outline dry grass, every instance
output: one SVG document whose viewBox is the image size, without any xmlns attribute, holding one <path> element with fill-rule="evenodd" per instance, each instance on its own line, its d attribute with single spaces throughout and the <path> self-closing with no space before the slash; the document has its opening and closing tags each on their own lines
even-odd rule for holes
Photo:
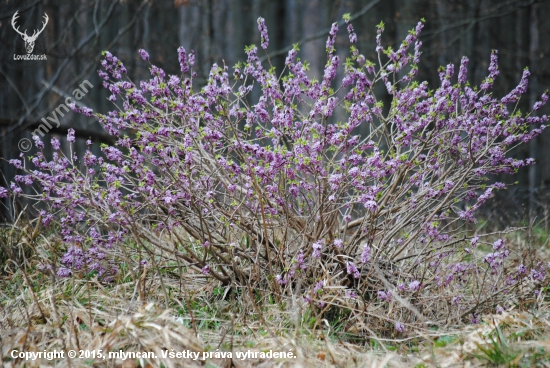
<svg viewBox="0 0 550 368">
<path fill-rule="evenodd" d="M 482 366 L 520 366 L 524 367 L 539 366 L 550 366 L 550 343 L 548 339 L 550 335 L 549 311 L 546 306 L 532 312 L 520 311 L 504 312 L 503 314 L 486 316 L 483 323 L 478 326 L 470 326 L 466 327 L 450 338 L 448 344 L 442 342 L 431 351 L 422 355 L 422 359 L 435 365 L 444 367 L 461 366 L 467 367 Z"/>
<path fill-rule="evenodd" d="M 317 320 L 298 304 L 295 314 L 290 307 L 283 311 L 276 303 L 259 300 L 262 312 L 260 318 L 253 305 L 244 305 L 235 293 L 223 288 L 214 280 L 206 280 L 191 272 L 176 275 L 167 264 L 157 263 L 161 273 L 148 269 L 135 281 L 131 276 L 131 270 L 124 270 L 112 285 L 102 284 L 92 275 L 79 279 L 59 279 L 38 270 L 38 264 L 46 258 L 62 253 L 55 235 L 37 234 L 33 225 L 2 229 L 0 235 L 2 254 L 10 254 L 4 259 L 0 282 L 0 343 L 5 367 L 71 366 L 140 367 L 295 367 L 405 367 L 550 366 L 550 312 L 547 291 L 542 292 L 537 299 L 525 299 L 500 315 L 485 315 L 479 325 L 449 326 L 439 329 L 409 330 L 398 338 L 382 338 L 375 333 L 379 326 L 366 326 L 370 334 L 360 333 L 352 329 L 340 330 L 324 318 Z M 155 352 L 157 359 L 39 359 L 32 361 L 10 358 L 11 351 L 39 352 L 70 349 L 109 352 Z M 233 352 L 233 359 L 214 359 L 200 360 L 163 358 L 163 351 L 180 351 L 204 352 L 227 351 Z M 238 359 L 235 352 L 270 352 L 292 352 L 297 358 L 279 359 Z M 548 241 L 545 234 L 534 241 Z"/>
</svg>

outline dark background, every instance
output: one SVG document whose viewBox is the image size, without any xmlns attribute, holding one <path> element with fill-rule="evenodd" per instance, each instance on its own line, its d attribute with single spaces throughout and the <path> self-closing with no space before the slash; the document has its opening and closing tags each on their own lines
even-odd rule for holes
<svg viewBox="0 0 550 368">
<path fill-rule="evenodd" d="M 521 111 L 527 111 L 550 85 L 549 41 L 550 29 L 550 1 L 544 0 L 276 0 L 172 0 L 147 1 L 135 0 L 22 1 L 0 0 L 0 157 L 7 159 L 19 157 L 18 140 L 31 137 L 31 132 L 86 79 L 95 86 L 79 102 L 103 114 L 113 108 L 97 74 L 102 50 L 109 50 L 125 63 L 130 78 L 135 81 L 149 77 L 148 64 L 140 60 L 137 50 L 144 47 L 151 54 L 151 63 L 165 69 L 167 74 L 180 74 L 176 50 L 181 45 L 196 52 L 197 86 L 204 82 L 212 63 L 225 64 L 231 68 L 237 61 L 245 59 L 244 46 L 253 43 L 259 46 L 260 38 L 256 21 L 260 15 L 266 19 L 270 39 L 269 52 L 275 65 L 281 66 L 289 46 L 300 41 L 300 57 L 310 63 L 312 76 L 321 76 L 325 60 L 325 42 L 331 22 L 342 20 L 343 13 L 359 16 L 353 22 L 358 38 L 357 48 L 369 58 L 374 59 L 376 25 L 382 20 L 386 25 L 383 41 L 385 45 L 398 45 L 421 18 L 425 18 L 426 25 L 420 38 L 424 43 L 418 78 L 428 80 L 433 88 L 438 87 L 437 67 L 451 63 L 457 65 L 464 54 L 470 59 L 468 81 L 477 84 L 486 76 L 491 50 L 498 49 L 500 74 L 492 91 L 500 98 L 516 86 L 526 66 L 533 72 L 527 94 L 520 102 Z M 517 177 L 499 178 L 508 182 L 519 181 L 518 185 L 493 201 L 488 210 L 499 223 L 506 224 L 529 212 L 547 215 L 550 181 L 550 130 L 512 153 L 519 158 L 535 157 L 538 164 L 521 171 Z M 85 139 L 92 137 L 96 153 L 100 142 L 111 143 L 112 139 L 94 119 L 76 115 L 71 112 L 60 119 L 61 126 L 50 130 L 42 139 L 46 144 L 46 154 L 50 153 L 48 141 L 54 136 L 61 139 L 66 150 L 65 136 L 68 128 L 75 127 L 77 135 L 77 156 L 82 157 Z M 28 61 L 14 60 L 14 54 L 26 54 L 23 41 L 11 26 L 12 16 L 18 9 L 20 16 L 17 22 L 21 30 L 40 29 L 45 11 L 50 19 L 44 31 L 37 39 L 33 55 L 47 54 L 47 61 Z M 7 185 L 16 173 L 11 165 L 0 160 L 0 185 Z M 350 45 L 343 25 L 336 46 L 339 53 L 345 55 Z M 549 114 L 550 110 L 546 105 L 539 113 Z M 24 156 L 33 154 L 33 149 Z"/>
</svg>

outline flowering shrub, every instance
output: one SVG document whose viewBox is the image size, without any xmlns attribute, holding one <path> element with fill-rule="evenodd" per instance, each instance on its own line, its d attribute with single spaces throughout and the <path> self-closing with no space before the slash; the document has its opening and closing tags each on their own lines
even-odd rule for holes
<svg viewBox="0 0 550 368">
<path fill-rule="evenodd" d="M 503 238 L 491 244 L 463 233 L 463 223 L 476 221 L 476 210 L 505 184 L 489 182 L 490 174 L 509 173 L 534 162 L 507 157 L 510 150 L 540 133 L 547 118 L 520 114 L 515 104 L 526 91 L 529 73 L 526 69 L 518 86 L 500 100 L 489 92 L 498 73 L 496 50 L 491 55 L 489 74 L 478 88 L 467 84 L 467 58 L 462 59 L 456 80 L 453 64 L 439 70 L 440 86 L 432 91 L 426 82 L 416 82 L 421 43 L 418 38 L 424 24 L 420 22 L 395 51 L 380 44 L 384 25 L 378 25 L 376 62 L 368 61 L 354 45 L 357 38 L 350 23 L 347 28 L 351 45 L 349 57 L 343 62 L 335 52 L 337 24 L 333 25 L 326 43 L 327 61 L 322 80 L 308 79 L 306 64 L 297 58 L 297 47 L 288 53 L 282 74 L 260 62 L 255 45 L 246 48 L 247 62 L 235 64 L 231 75 L 226 66 L 213 65 L 206 85 L 199 92 L 193 89 L 194 54 L 178 48 L 181 75 L 166 75 L 162 69 L 151 64 L 151 79 L 136 83 L 130 80 L 121 61 L 107 51 L 99 73 L 119 108 L 105 115 L 74 106 L 74 110 L 99 119 L 118 140 L 115 146 L 102 145 L 103 158 L 88 150 L 82 158 L 61 153 L 57 139 L 50 142 L 56 151 L 49 162 L 40 151 L 31 161 L 35 168 L 16 178 L 18 183 L 39 184 L 41 192 L 31 197 L 50 206 L 40 214 L 45 225 L 58 220 L 68 251 L 55 271 L 59 277 L 74 277 L 93 270 L 106 282 L 116 276 L 119 262 L 136 262 L 136 274 L 144 267 L 156 267 L 160 254 L 200 277 L 210 277 L 237 288 L 244 287 L 242 295 L 252 308 L 262 289 L 290 308 L 305 302 L 319 313 L 345 309 L 362 322 L 374 319 L 385 321 L 397 334 L 422 323 L 454 323 L 475 318 L 480 311 L 501 308 L 513 293 L 531 292 L 547 277 L 543 264 L 530 267 L 511 263 L 511 252 Z M 267 49 L 269 40 L 264 20 L 258 19 L 262 49 Z M 487 255 L 476 249 L 483 242 L 493 248 Z M 262 91 L 256 101 L 250 96 L 254 86 Z M 546 93 L 533 109 L 538 110 L 548 99 Z M 23 193 L 17 183 L 11 184 L 14 195 Z M 385 92 L 392 98 L 389 107 L 382 103 Z M 150 60 L 146 50 L 139 51 L 144 62 Z M 20 169 L 27 164 L 15 159 L 11 162 Z M 346 121 L 335 121 L 336 108 Z M 344 75 L 340 82 L 336 77 L 339 69 Z M 45 145 L 35 136 L 37 148 Z M 74 131 L 67 138 L 74 143 Z"/>
</svg>

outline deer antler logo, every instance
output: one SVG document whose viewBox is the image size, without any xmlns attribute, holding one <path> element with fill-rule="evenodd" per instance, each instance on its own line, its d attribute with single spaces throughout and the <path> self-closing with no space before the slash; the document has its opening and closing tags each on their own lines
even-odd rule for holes
<svg viewBox="0 0 550 368">
<path fill-rule="evenodd" d="M 25 43 L 25 47 L 28 54 L 32 53 L 37 38 L 43 31 L 47 24 L 49 19 L 45 12 L 44 17 L 45 21 L 43 22 L 42 29 L 38 31 L 39 30 L 34 30 L 32 36 L 27 36 L 27 29 L 23 32 L 19 31 L 19 27 L 16 27 L 16 20 L 18 17 L 18 11 L 12 16 L 12 21 L 11 23 L 14 30 L 21 35 Z"/>
</svg>

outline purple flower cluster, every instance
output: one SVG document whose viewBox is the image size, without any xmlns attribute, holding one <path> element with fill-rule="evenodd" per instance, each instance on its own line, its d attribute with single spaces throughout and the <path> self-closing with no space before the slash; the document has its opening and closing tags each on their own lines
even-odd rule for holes
<svg viewBox="0 0 550 368">
<path fill-rule="evenodd" d="M 391 302 L 392 300 L 392 293 L 389 291 L 380 290 L 377 292 L 377 296 L 379 300 L 387 302 Z"/>
<path fill-rule="evenodd" d="M 357 269 L 356 265 L 352 262 L 347 262 L 346 265 L 347 273 L 348 275 L 352 275 L 354 278 L 359 279 L 361 275 L 359 270 Z"/>
<path fill-rule="evenodd" d="M 371 250 L 370 248 L 366 243 L 363 247 L 363 251 L 361 255 L 361 262 L 365 264 L 369 262 L 370 258 Z"/>
<path fill-rule="evenodd" d="M 141 57 L 144 61 L 148 61 L 149 59 L 149 55 L 147 51 L 143 49 L 139 49 L 138 51 Z"/>
<path fill-rule="evenodd" d="M 113 266 L 112 262 L 105 262 L 106 253 L 96 247 L 92 247 L 85 252 L 80 248 L 76 246 L 70 246 L 68 250 L 61 259 L 61 263 L 65 266 L 58 268 L 57 275 L 61 277 L 67 277 L 73 274 L 73 272 L 84 271 L 96 271 L 100 277 L 104 275 L 108 269 L 112 274 L 116 274 L 117 269 Z"/>
<path fill-rule="evenodd" d="M 312 256 L 315 258 L 319 258 L 321 257 L 322 245 L 322 241 L 318 241 L 314 243 L 313 244 L 313 251 Z"/>
<path fill-rule="evenodd" d="M 269 42 L 267 27 L 266 27 L 264 18 L 260 17 L 257 21 L 258 25 L 258 28 L 261 34 L 261 47 L 265 50 L 268 48 Z"/>
<path fill-rule="evenodd" d="M 400 333 L 403 333 L 405 330 L 406 329 L 404 324 L 400 323 L 401 322 L 396 322 L 395 325 L 395 330 Z"/>
</svg>

